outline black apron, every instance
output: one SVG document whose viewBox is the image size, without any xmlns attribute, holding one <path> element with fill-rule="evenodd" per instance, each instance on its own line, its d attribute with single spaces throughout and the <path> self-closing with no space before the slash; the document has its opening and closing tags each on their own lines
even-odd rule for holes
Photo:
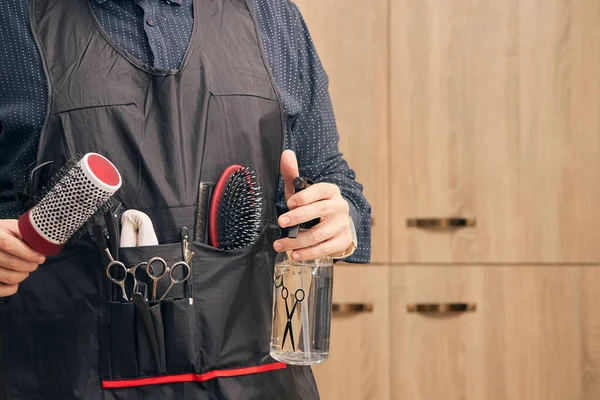
<svg viewBox="0 0 600 400">
<path fill-rule="evenodd" d="M 68 245 L 59 256 L 51 258 L 22 284 L 18 293 L 6 300 L 0 321 L 0 399 L 108 399 L 318 399 L 314 378 L 309 367 L 293 367 L 278 363 L 269 356 L 274 254 L 271 243 L 278 237 L 275 202 L 283 137 L 283 113 L 249 4 L 243 0 L 196 0 L 194 30 L 180 70 L 165 71 L 146 66 L 120 48 L 101 27 L 88 0 L 30 0 L 31 24 L 44 64 L 50 92 L 47 118 L 40 139 L 38 162 L 53 161 L 58 166 L 81 153 L 96 152 L 107 156 L 121 172 L 124 184 L 117 195 L 123 209 L 138 209 L 151 217 L 161 245 L 121 249 L 118 256 L 128 267 L 158 255 L 171 264 L 182 259 L 181 228 L 194 226 L 199 181 L 214 182 L 230 163 L 250 166 L 257 171 L 265 200 L 261 237 L 250 247 L 226 252 L 192 241 L 192 275 L 187 285 L 176 285 L 164 301 L 150 302 L 146 310 L 119 298 L 120 289 L 106 278 L 104 262 L 90 235 Z"/>
</svg>

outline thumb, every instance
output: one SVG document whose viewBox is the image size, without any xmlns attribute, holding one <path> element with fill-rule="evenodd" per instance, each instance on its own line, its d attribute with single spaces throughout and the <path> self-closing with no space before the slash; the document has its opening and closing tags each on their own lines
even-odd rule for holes
<svg viewBox="0 0 600 400">
<path fill-rule="evenodd" d="M 280 168 L 281 172 L 285 185 L 285 195 L 286 201 L 293 195 L 294 191 L 293 180 L 299 176 L 299 172 L 297 159 L 295 153 L 291 150 L 285 150 L 282 154 Z"/>
</svg>

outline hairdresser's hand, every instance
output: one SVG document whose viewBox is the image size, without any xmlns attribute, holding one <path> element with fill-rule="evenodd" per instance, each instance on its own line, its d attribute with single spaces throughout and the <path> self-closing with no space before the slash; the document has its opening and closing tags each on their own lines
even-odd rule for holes
<svg viewBox="0 0 600 400">
<path fill-rule="evenodd" d="M 32 249 L 23 241 L 17 225 L 17 220 L 0 220 L 0 297 L 5 297 L 10 296 L 16 293 L 18 289 L 18 285 L 28 277 L 30 273 L 36 270 L 39 264 L 45 263 L 45 257 Z"/>
<path fill-rule="evenodd" d="M 349 216 L 349 204 L 342 196 L 338 185 L 326 183 L 318 183 L 294 195 L 293 181 L 299 174 L 296 156 L 294 152 L 287 150 L 283 154 L 281 160 L 281 173 L 285 183 L 285 194 L 289 212 L 281 215 L 278 222 L 281 227 L 285 228 L 320 218 L 321 222 L 309 230 L 299 234 L 297 239 L 284 238 L 275 242 L 274 247 L 278 252 L 292 250 L 292 258 L 299 261 L 329 256 L 334 257 L 341 255 L 352 245 L 352 234 Z"/>
</svg>

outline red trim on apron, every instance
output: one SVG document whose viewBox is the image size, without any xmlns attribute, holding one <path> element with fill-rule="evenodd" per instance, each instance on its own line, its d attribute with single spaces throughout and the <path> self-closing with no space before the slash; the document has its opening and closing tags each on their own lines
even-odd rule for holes
<svg viewBox="0 0 600 400">
<path fill-rule="evenodd" d="M 135 379 L 102 381 L 102 388 L 107 389 L 122 388 L 162 384 L 188 382 L 201 382 L 222 377 L 231 377 L 254 374 L 284 369 L 286 368 L 286 364 L 278 362 L 258 366 L 250 367 L 226 370 L 217 370 L 211 371 L 201 374 L 187 374 L 173 375 L 154 377 Z"/>
</svg>

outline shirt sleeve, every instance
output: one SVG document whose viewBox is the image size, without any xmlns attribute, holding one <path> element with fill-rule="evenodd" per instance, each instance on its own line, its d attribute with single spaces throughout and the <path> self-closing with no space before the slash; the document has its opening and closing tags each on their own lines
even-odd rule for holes
<svg viewBox="0 0 600 400">
<path fill-rule="evenodd" d="M 297 60 L 293 65 L 298 68 L 293 77 L 297 86 L 286 95 L 295 94 L 295 110 L 286 114 L 287 120 L 286 147 L 296 151 L 301 176 L 306 176 L 317 182 L 326 182 L 338 185 L 343 196 L 349 204 L 351 216 L 356 228 L 358 247 L 354 254 L 344 261 L 355 263 L 366 263 L 370 262 L 371 242 L 371 207 L 363 194 L 363 187 L 356 179 L 355 173 L 349 166 L 338 148 L 339 138 L 333 109 L 328 88 L 329 84 L 328 77 L 319 58 L 305 21 L 297 7 L 290 2 L 292 8 L 293 36 L 297 43 Z M 278 210 L 281 214 L 287 210 L 282 189 L 278 201 Z"/>
</svg>

